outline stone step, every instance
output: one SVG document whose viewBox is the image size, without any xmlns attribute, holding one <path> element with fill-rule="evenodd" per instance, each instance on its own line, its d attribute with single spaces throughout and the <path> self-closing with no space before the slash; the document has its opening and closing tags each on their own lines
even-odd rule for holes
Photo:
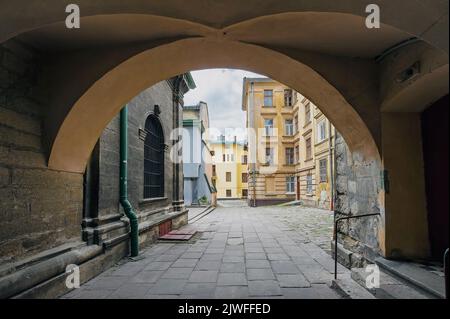
<svg viewBox="0 0 450 319">
<path fill-rule="evenodd" d="M 380 283 L 379 287 L 370 289 L 366 287 L 366 279 L 370 272 L 366 272 L 366 268 L 351 268 L 351 278 L 361 286 L 372 294 L 378 299 L 428 299 L 433 297 L 420 291 L 416 288 L 409 285 L 400 279 L 395 277 L 384 271 L 380 269 Z"/>
<path fill-rule="evenodd" d="M 375 296 L 368 291 L 351 278 L 350 274 L 343 274 L 338 276 L 338 279 L 333 279 L 331 287 L 335 289 L 346 298 L 351 299 L 375 299 Z"/>
<path fill-rule="evenodd" d="M 431 294 L 438 298 L 445 298 L 445 279 L 444 274 L 428 266 L 411 262 L 404 262 L 389 260 L 380 257 L 375 259 L 375 263 L 381 268 L 394 275 L 402 279 L 406 282 L 423 290 L 427 293 Z"/>
<path fill-rule="evenodd" d="M 337 250 L 337 255 L 338 263 L 339 263 L 349 269 L 353 267 L 360 267 L 364 264 L 364 260 L 362 256 L 347 249 L 341 244 L 338 241 Z M 331 242 L 331 252 L 334 260 L 335 243 L 334 239 Z"/>
</svg>

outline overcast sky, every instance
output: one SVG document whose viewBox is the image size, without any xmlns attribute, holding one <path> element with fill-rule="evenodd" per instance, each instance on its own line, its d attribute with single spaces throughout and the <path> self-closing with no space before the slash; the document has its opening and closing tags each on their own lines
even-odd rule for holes
<svg viewBox="0 0 450 319">
<path fill-rule="evenodd" d="M 240 139 L 245 138 L 245 112 L 242 111 L 242 82 L 244 77 L 264 77 L 264 76 L 250 72 L 240 70 L 228 69 L 209 69 L 207 70 L 195 71 L 191 72 L 197 87 L 197 88 L 188 92 L 184 98 L 185 105 L 194 105 L 201 101 L 205 101 L 208 105 L 210 121 L 210 127 L 214 127 L 220 129 L 222 133 L 227 135 L 228 139 L 236 133 Z"/>
</svg>

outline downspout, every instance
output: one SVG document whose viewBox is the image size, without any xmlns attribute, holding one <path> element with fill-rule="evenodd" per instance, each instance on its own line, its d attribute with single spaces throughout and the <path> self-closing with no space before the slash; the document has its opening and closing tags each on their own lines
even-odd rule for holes
<svg viewBox="0 0 450 319">
<path fill-rule="evenodd" d="M 128 147 L 128 113 L 127 106 L 124 106 L 120 112 L 120 203 L 124 209 L 125 215 L 129 218 L 130 224 L 130 235 L 131 257 L 136 257 L 139 253 L 139 243 L 138 220 L 137 216 L 133 209 L 131 204 L 128 199 L 127 175 Z"/>
</svg>

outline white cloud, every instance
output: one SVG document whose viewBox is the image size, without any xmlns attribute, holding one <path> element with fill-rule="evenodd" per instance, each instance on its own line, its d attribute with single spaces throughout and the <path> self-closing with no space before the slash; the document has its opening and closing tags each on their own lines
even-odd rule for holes
<svg viewBox="0 0 450 319">
<path fill-rule="evenodd" d="M 196 84 L 197 88 L 188 92 L 184 99 L 185 105 L 196 105 L 199 101 L 203 101 L 208 104 L 210 120 L 210 126 L 220 129 L 222 133 L 225 133 L 230 139 L 235 133 L 239 139 L 245 138 L 242 133 L 245 132 L 245 112 L 242 111 L 242 82 L 244 77 L 264 77 L 262 75 L 241 70 L 229 69 L 207 69 L 209 70 L 192 71 L 191 73 Z"/>
</svg>

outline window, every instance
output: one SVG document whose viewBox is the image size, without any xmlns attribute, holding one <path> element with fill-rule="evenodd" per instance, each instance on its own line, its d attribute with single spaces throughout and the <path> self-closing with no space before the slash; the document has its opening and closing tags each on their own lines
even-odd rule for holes
<svg viewBox="0 0 450 319">
<path fill-rule="evenodd" d="M 248 159 L 247 155 L 243 155 L 241 159 L 242 164 L 247 164 Z"/>
<path fill-rule="evenodd" d="M 273 134 L 273 119 L 266 119 L 264 120 L 265 136 L 272 136 Z"/>
<path fill-rule="evenodd" d="M 321 142 L 325 140 L 327 138 L 326 133 L 326 124 L 324 119 L 323 121 L 319 122 L 317 126 L 317 142 Z"/>
<path fill-rule="evenodd" d="M 306 139 L 306 159 L 308 160 L 312 158 L 311 140 L 311 138 L 310 137 Z"/>
<path fill-rule="evenodd" d="M 224 153 L 222 156 L 222 161 L 225 162 L 226 160 L 226 156 Z"/>
<path fill-rule="evenodd" d="M 247 183 L 248 181 L 248 174 L 246 173 L 242 173 L 242 174 L 241 178 L 243 183 Z"/>
<path fill-rule="evenodd" d="M 248 190 L 246 189 L 242 189 L 242 196 L 243 198 L 247 198 L 248 196 Z"/>
<path fill-rule="evenodd" d="M 212 165 L 212 175 L 215 176 L 216 176 L 216 165 Z"/>
<path fill-rule="evenodd" d="M 231 163 L 232 162 L 234 162 L 234 154 L 230 154 Z"/>
<path fill-rule="evenodd" d="M 267 107 L 272 107 L 273 105 L 273 90 L 264 90 L 264 106 Z"/>
<path fill-rule="evenodd" d="M 298 145 L 295 148 L 295 161 L 297 164 L 300 160 L 300 149 Z"/>
<path fill-rule="evenodd" d="M 285 134 L 288 136 L 290 136 L 294 135 L 294 129 L 293 120 L 291 119 L 286 119 L 285 122 Z"/>
<path fill-rule="evenodd" d="M 320 182 L 327 182 L 327 159 L 323 159 L 319 161 L 319 166 L 320 178 Z"/>
<path fill-rule="evenodd" d="M 273 160 L 273 148 L 266 148 L 265 151 L 265 163 L 268 165 L 272 165 L 274 161 Z"/>
<path fill-rule="evenodd" d="M 312 194 L 313 192 L 312 173 L 308 173 L 306 177 L 306 184 L 307 192 L 308 194 Z"/>
<path fill-rule="evenodd" d="M 226 172 L 226 182 L 231 182 L 231 172 Z"/>
<path fill-rule="evenodd" d="M 292 106 L 293 104 L 293 91 L 290 89 L 285 89 L 284 92 L 284 105 L 287 106 Z"/>
<path fill-rule="evenodd" d="M 309 123 L 311 120 L 311 109 L 310 102 L 308 102 L 305 106 L 305 124 Z"/>
<path fill-rule="evenodd" d="M 162 197 L 164 196 L 164 149 L 165 147 L 162 127 L 157 117 L 151 115 L 146 119 L 145 126 L 145 130 L 146 134 L 144 142 L 144 185 L 143 189 L 144 193 L 143 195 L 144 199 Z"/>
<path fill-rule="evenodd" d="M 294 163 L 294 148 L 287 148 L 285 149 L 286 165 L 293 165 Z"/>
<path fill-rule="evenodd" d="M 232 195 L 232 191 L 229 189 L 227 189 L 226 192 L 226 197 L 231 197 Z"/>
<path fill-rule="evenodd" d="M 295 177 L 293 176 L 290 176 L 286 177 L 286 192 L 290 193 L 294 193 L 295 191 Z"/>
</svg>

